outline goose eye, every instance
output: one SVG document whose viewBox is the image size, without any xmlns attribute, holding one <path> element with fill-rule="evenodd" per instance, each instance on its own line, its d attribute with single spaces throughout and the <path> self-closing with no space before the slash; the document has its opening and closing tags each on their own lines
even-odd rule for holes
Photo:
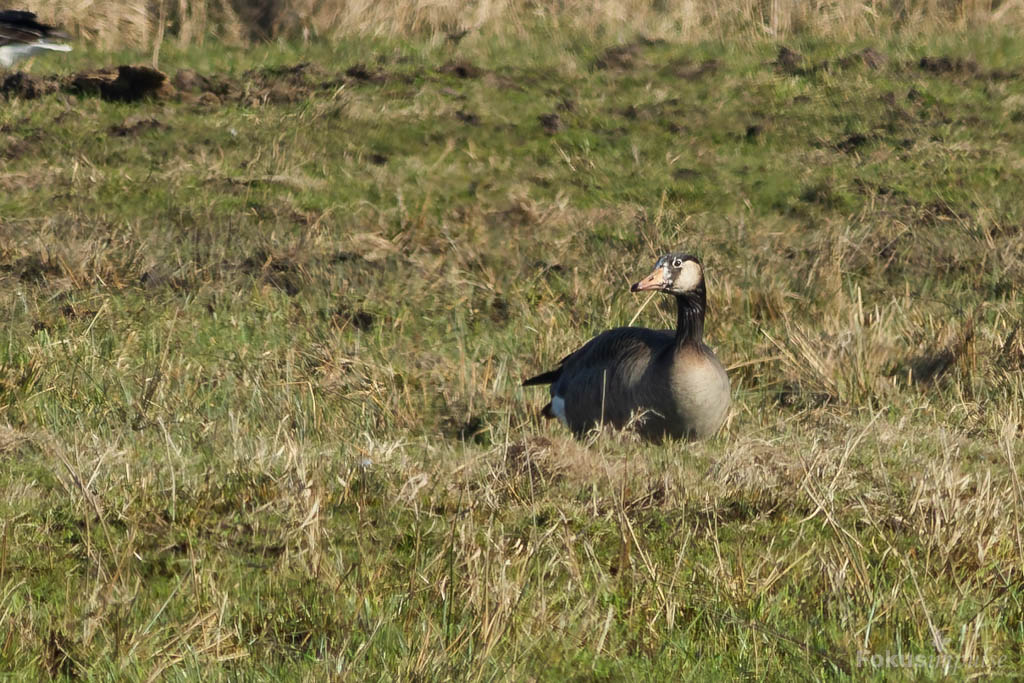
<svg viewBox="0 0 1024 683">
<path fill-rule="evenodd" d="M 676 258 L 672 261 L 672 267 L 677 269 L 682 267 L 683 263 L 682 259 Z"/>
</svg>

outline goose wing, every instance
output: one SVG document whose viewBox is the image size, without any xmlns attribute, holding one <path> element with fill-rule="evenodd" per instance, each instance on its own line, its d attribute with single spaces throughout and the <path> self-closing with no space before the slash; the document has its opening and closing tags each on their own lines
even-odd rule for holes
<svg viewBox="0 0 1024 683">
<path fill-rule="evenodd" d="M 673 333 L 666 331 L 659 331 L 636 327 L 620 327 L 605 332 L 593 338 L 580 348 L 562 358 L 554 369 L 542 373 L 523 381 L 522 386 L 552 384 L 558 381 L 567 370 L 572 374 L 576 370 L 586 368 L 606 368 L 610 365 L 614 366 L 618 361 L 655 348 L 660 351 L 674 339 Z"/>
<path fill-rule="evenodd" d="M 552 401 L 541 410 L 546 417 L 558 417 L 576 432 L 584 431 L 600 421 L 606 421 L 619 425 L 623 424 L 638 406 L 644 393 L 641 380 L 658 357 L 671 348 L 674 336 L 671 332 L 632 327 L 623 327 L 604 332 L 562 360 L 556 368 L 526 380 L 523 385 L 551 384 Z"/>
<path fill-rule="evenodd" d="M 69 35 L 53 27 L 37 22 L 34 12 L 15 10 L 0 11 L 0 46 L 24 44 L 30 44 L 43 39 L 69 39 Z"/>
</svg>

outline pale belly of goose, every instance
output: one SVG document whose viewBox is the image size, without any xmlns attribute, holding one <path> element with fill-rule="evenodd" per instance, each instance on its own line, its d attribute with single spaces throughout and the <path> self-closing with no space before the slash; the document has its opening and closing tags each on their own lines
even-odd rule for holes
<svg viewBox="0 0 1024 683">
<path fill-rule="evenodd" d="M 652 367 L 643 382 L 643 389 L 634 393 L 634 410 L 642 416 L 638 429 L 645 437 L 657 440 L 666 435 L 678 438 L 705 438 L 714 434 L 724 423 L 730 403 L 730 391 L 728 377 L 710 348 L 703 352 L 678 351 L 680 355 L 690 355 L 683 361 L 666 366 Z"/>
<path fill-rule="evenodd" d="M 684 363 L 677 363 L 669 382 L 674 405 L 675 419 L 666 425 L 674 435 L 701 438 L 710 436 L 719 430 L 727 417 L 730 401 L 730 384 L 724 369 L 709 348 L 705 353 L 696 353 Z"/>
</svg>

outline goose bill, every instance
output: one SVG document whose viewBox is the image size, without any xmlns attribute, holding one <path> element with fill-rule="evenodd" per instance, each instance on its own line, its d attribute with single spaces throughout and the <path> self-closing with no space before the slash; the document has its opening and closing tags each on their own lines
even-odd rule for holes
<svg viewBox="0 0 1024 683">
<path fill-rule="evenodd" d="M 657 290 L 665 289 L 668 283 L 666 277 L 665 269 L 659 268 L 640 281 L 632 285 L 631 291 L 634 292 Z"/>
</svg>

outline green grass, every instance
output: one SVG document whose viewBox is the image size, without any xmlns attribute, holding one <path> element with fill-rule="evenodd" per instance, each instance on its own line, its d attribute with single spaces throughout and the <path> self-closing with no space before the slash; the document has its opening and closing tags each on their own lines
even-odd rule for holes
<svg viewBox="0 0 1024 683">
<path fill-rule="evenodd" d="M 17 677 L 172 678 L 678 679 L 1014 676 L 1024 665 L 1022 508 L 1024 187 L 1024 39 L 990 34 L 870 44 L 889 59 L 879 69 L 839 60 L 870 45 L 796 41 L 806 68 L 790 73 L 773 66 L 778 45 L 638 43 L 616 53 L 576 35 L 533 37 L 435 46 L 387 41 L 161 53 L 163 71 L 189 67 L 231 83 L 216 100 L 193 95 L 126 105 L 61 92 L 0 105 L 0 456 L 0 669 Z M 599 331 L 631 322 L 644 302 L 626 291 L 663 252 L 679 246 L 702 255 L 709 275 L 708 339 L 730 370 L 735 399 L 728 426 L 711 442 L 646 445 L 629 434 L 604 433 L 580 442 L 538 416 L 544 392 L 518 386 Z M 146 57 L 83 52 L 32 65 L 69 72 Z M 669 303 L 655 299 L 640 312 L 636 324 L 669 327 L 674 319 Z M 923 55 L 970 59 L 977 65 L 937 74 L 918 66 Z M 915 669 L 870 662 L 887 652 L 931 658 Z M 297 75 L 250 70 L 313 63 Z M 475 67 L 467 78 L 440 67 L 455 61 Z M 358 63 L 373 77 L 363 81 L 344 73 Z"/>
</svg>

